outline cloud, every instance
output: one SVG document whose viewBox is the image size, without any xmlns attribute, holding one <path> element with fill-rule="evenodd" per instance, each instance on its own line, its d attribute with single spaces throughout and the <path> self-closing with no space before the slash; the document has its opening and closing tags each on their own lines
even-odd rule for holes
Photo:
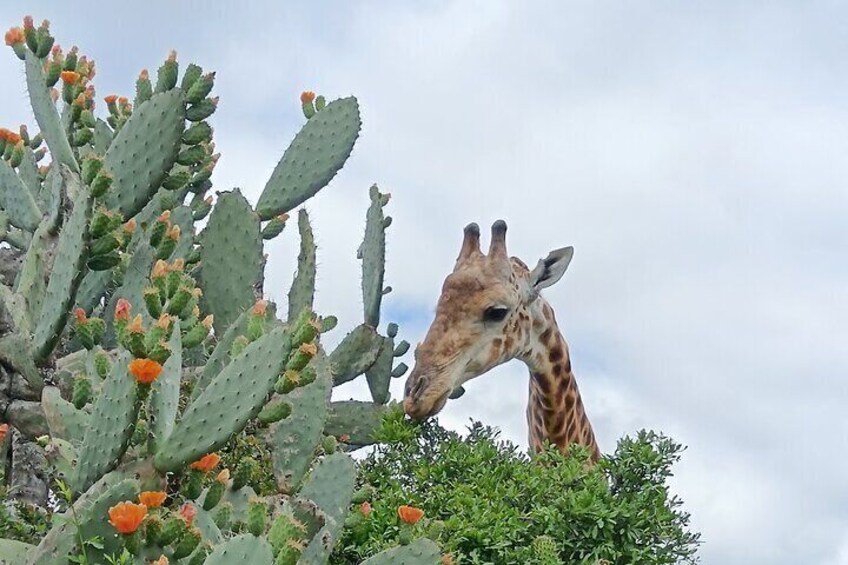
<svg viewBox="0 0 848 565">
<path fill-rule="evenodd" d="M 154 68 L 170 48 L 217 71 L 221 106 L 213 121 L 223 158 L 214 178 L 218 191 L 240 186 L 254 203 L 278 158 L 301 123 L 296 96 L 306 88 L 334 97 L 357 94 L 365 127 L 350 162 L 329 187 L 308 205 L 319 245 L 318 307 L 341 318 L 335 341 L 362 319 L 357 258 L 371 183 L 391 193 L 387 281 L 395 290 L 384 302 L 384 321 L 402 321 L 401 336 L 415 344 L 425 333 L 442 280 L 452 267 L 465 223 L 507 219 L 509 251 L 530 263 L 557 246 L 575 245 L 576 255 L 563 281 L 546 292 L 570 344 L 577 378 L 604 451 L 614 449 L 616 438 L 644 427 L 658 429 L 689 446 L 673 483 L 704 536 L 703 563 L 845 563 L 848 520 L 843 454 L 848 446 L 847 404 L 848 268 L 846 261 L 848 105 L 845 100 L 843 6 L 784 2 L 679 4 L 443 2 L 413 4 L 333 3 L 278 7 L 268 2 L 240 2 L 237 7 L 151 2 L 130 19 L 111 12 L 81 13 L 58 4 L 44 3 L 61 42 L 72 37 L 99 62 L 98 92 L 130 92 L 139 67 Z M 467 384 L 467 395 L 448 404 L 441 421 L 461 429 L 471 417 L 502 427 L 505 437 L 525 445 L 526 370 L 513 362 Z M 293 224 L 269 246 L 268 293 L 283 304 L 298 250 Z M 28 114 L 16 59 L 0 57 L 0 72 L 13 86 L 0 90 L 0 119 L 5 126 Z M 16 22 L 27 6 L 15 2 L 0 7 L 4 21 Z M 353 383 L 335 394 L 367 396 L 363 383 Z M 399 396 L 403 378 L 392 387 Z"/>
</svg>

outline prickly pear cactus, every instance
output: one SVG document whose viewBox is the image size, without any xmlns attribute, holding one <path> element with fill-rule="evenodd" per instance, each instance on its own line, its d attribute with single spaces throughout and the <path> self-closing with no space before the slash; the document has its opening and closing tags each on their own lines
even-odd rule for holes
<svg viewBox="0 0 848 565">
<path fill-rule="evenodd" d="M 5 563 L 49 564 L 122 562 L 249 563 L 326 563 L 347 521 L 357 466 L 346 451 L 373 443 L 372 433 L 388 408 L 390 378 L 401 376 L 407 367 L 394 361 L 408 350 L 406 342 L 395 343 L 398 327 L 391 323 L 379 334 L 384 272 L 387 195 L 372 186 L 361 257 L 364 320 L 331 351 L 325 351 L 322 335 L 336 328 L 337 319 L 314 313 L 317 252 L 308 212 L 297 211 L 300 256 L 285 308 L 264 298 L 264 242 L 281 235 L 289 214 L 323 188 L 339 173 L 354 148 L 361 126 L 358 100 L 351 96 L 328 102 L 308 91 L 300 97 L 306 122 L 284 153 L 254 206 L 236 189 L 212 194 L 212 175 L 218 159 L 210 120 L 217 109 L 213 74 L 194 64 L 183 65 L 172 51 L 155 72 L 140 71 L 133 96 L 95 96 L 96 63 L 74 47 L 66 51 L 56 44 L 46 21 L 37 27 L 29 17 L 5 34 L 6 43 L 22 62 L 37 131 L 33 136 L 25 126 L 0 131 L 0 257 L 0 362 L 22 397 L 3 400 L 16 404 L 2 416 L 43 455 L 47 468 L 30 470 L 35 478 L 48 480 L 60 507 L 50 529 L 36 545 L 0 539 L 0 560 Z M 374 562 L 425 563 L 439 552 L 432 543 L 421 540 L 376 558 Z M 332 387 L 365 375 L 374 401 L 332 401 Z M 47 487 L 31 491 L 29 503 L 47 505 Z"/>
</svg>

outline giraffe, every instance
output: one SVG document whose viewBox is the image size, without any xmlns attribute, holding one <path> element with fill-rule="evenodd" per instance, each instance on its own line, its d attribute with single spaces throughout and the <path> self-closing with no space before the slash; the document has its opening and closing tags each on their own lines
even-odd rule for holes
<svg viewBox="0 0 848 565">
<path fill-rule="evenodd" d="M 529 444 L 532 452 L 539 452 L 547 439 L 563 452 L 573 443 L 588 447 L 593 463 L 600 457 L 600 452 L 572 370 L 568 346 L 558 327 L 553 310 L 539 291 L 556 283 L 563 275 L 573 257 L 573 246 L 551 251 L 532 271 L 520 259 L 508 256 L 506 248 L 506 222 L 499 220 L 492 225 L 489 254 L 481 253 L 479 225 L 472 223 L 465 227 L 463 242 L 452 273 L 446 277 L 436 309 L 435 317 L 422 342 L 415 348 L 415 365 L 405 383 L 404 410 L 412 419 L 421 420 L 437 414 L 444 406 L 452 392 L 466 382 L 509 360 L 518 359 L 526 364 L 530 372 L 528 405 L 526 410 Z"/>
</svg>

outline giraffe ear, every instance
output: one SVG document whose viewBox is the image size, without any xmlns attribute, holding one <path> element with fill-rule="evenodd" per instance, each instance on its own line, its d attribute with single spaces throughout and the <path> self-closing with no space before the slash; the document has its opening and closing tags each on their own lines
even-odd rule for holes
<svg viewBox="0 0 848 565">
<path fill-rule="evenodd" d="M 539 260 L 538 265 L 530 272 L 530 281 L 532 285 L 537 291 L 550 286 L 558 282 L 565 272 L 573 256 L 573 247 L 567 246 L 550 252 L 546 258 Z"/>
</svg>

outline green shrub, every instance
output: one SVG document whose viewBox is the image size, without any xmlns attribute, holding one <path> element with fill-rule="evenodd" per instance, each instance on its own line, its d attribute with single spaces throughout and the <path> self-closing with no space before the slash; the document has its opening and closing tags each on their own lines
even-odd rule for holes
<svg viewBox="0 0 848 565">
<path fill-rule="evenodd" d="M 554 448 L 531 460 L 513 444 L 499 439 L 499 431 L 473 422 L 465 439 L 431 421 L 417 426 L 405 423 L 400 415 L 386 421 L 379 433 L 384 443 L 361 464 L 360 483 L 371 485 L 370 514 L 356 507 L 334 559 L 338 563 L 355 563 L 409 536 L 397 516 L 397 507 L 407 504 L 424 510 L 425 517 L 412 527 L 412 537 L 427 536 L 437 541 L 445 552 L 451 553 L 455 563 L 594 563 L 600 560 L 624 564 L 694 563 L 700 535 L 689 530 L 689 514 L 681 509 L 682 502 L 670 493 L 666 481 L 671 475 L 671 466 L 679 459 L 682 446 L 665 437 L 644 431 L 620 441 L 614 454 L 603 459 L 595 468 L 587 468 L 588 452 L 575 447 L 571 456 L 561 456 Z"/>
</svg>

